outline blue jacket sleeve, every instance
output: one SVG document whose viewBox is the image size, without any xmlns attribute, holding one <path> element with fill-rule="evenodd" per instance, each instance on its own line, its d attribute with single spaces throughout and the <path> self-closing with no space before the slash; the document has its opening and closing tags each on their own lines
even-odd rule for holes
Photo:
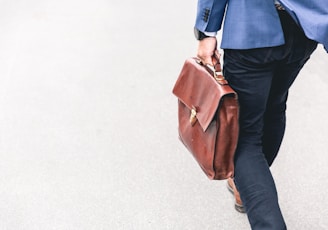
<svg viewBox="0 0 328 230">
<path fill-rule="evenodd" d="M 221 29 L 222 21 L 225 13 L 226 5 L 228 1 L 229 0 L 198 0 L 197 11 L 196 21 L 195 26 L 197 29 L 203 32 L 216 32 Z"/>
</svg>

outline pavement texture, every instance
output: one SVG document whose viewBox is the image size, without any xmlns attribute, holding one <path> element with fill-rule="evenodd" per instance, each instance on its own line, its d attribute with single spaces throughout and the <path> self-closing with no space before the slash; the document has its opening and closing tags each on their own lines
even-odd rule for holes
<svg viewBox="0 0 328 230">
<path fill-rule="evenodd" d="M 172 1 L 59 0 L 1 1 L 0 5 L 0 230 L 97 230 L 118 229 L 229 230 L 250 229 L 247 216 L 236 212 L 233 206 L 233 198 L 227 190 L 225 181 L 211 181 L 207 179 L 192 157 L 178 140 L 177 125 L 177 99 L 170 93 L 185 59 L 195 55 L 197 45 L 192 33 L 197 1 Z M 320 45 L 299 76 L 290 92 L 288 107 L 287 131 L 281 151 L 272 169 L 279 193 L 280 203 L 288 228 L 297 230 L 328 229 L 328 199 L 326 195 L 328 171 L 327 143 L 328 131 L 327 106 L 328 90 L 328 56 Z"/>
</svg>

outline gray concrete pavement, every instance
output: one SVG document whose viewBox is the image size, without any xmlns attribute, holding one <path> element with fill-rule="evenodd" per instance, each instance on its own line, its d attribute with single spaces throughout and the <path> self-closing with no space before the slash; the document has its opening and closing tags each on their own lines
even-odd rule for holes
<svg viewBox="0 0 328 230">
<path fill-rule="evenodd" d="M 209 181 L 177 138 L 177 114 L 176 98 L 170 93 L 185 58 L 194 55 L 196 47 L 192 32 L 196 3 L 185 0 L 172 2 L 168 1 L 60 0 L 35 0 L 25 1 L 13 0 L 0 2 L 0 230 L 34 230 L 63 229 L 67 230 L 148 229 L 213 229 L 226 230 L 249 229 L 247 217 L 234 211 L 232 197 L 226 190 L 224 181 Z M 288 107 L 288 128 L 280 155 L 272 169 L 277 184 L 282 209 L 289 229 L 301 230 L 316 229 L 328 229 L 327 170 L 328 161 L 326 143 L 328 135 L 327 105 L 328 91 L 328 56 L 320 46 L 306 66 L 291 91 Z"/>
</svg>

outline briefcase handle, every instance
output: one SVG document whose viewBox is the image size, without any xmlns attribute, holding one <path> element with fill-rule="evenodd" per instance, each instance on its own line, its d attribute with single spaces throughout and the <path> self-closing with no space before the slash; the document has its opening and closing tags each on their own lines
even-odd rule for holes
<svg viewBox="0 0 328 230">
<path fill-rule="evenodd" d="M 202 61 L 200 57 L 197 57 L 198 59 L 199 64 L 201 64 L 205 66 L 207 66 L 211 69 L 215 69 L 216 72 L 220 72 L 222 71 L 221 69 L 220 56 L 221 56 L 218 50 L 216 50 L 213 55 L 212 58 L 212 63 L 210 64 L 206 64 Z"/>
<path fill-rule="evenodd" d="M 229 84 L 223 75 L 221 68 L 220 57 L 220 55 L 218 51 L 215 51 L 214 55 L 212 57 L 212 64 L 205 64 L 200 58 L 196 58 L 196 62 L 204 67 L 213 77 L 219 84 L 224 85 Z"/>
</svg>

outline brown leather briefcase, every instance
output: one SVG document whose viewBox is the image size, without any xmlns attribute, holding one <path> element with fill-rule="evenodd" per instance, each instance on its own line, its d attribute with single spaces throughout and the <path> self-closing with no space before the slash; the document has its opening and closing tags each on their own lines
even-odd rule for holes
<svg viewBox="0 0 328 230">
<path fill-rule="evenodd" d="M 187 148 L 192 154 L 208 178 L 218 180 L 226 179 L 234 176 L 234 155 L 237 145 L 239 129 L 238 122 L 239 108 L 237 94 L 228 84 L 222 74 L 220 65 L 216 65 L 216 70 L 207 65 L 205 65 L 197 58 L 189 58 L 185 63 L 173 89 L 173 94 L 178 97 L 178 111 L 179 133 L 180 139 Z"/>
</svg>

